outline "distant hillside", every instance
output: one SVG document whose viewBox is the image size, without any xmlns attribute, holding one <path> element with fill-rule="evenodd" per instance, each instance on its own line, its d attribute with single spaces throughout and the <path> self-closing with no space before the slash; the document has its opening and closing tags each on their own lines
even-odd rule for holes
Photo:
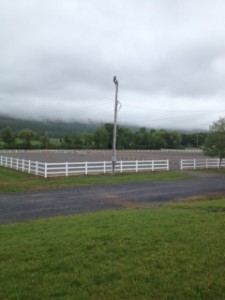
<svg viewBox="0 0 225 300">
<path fill-rule="evenodd" d="M 74 122 L 52 121 L 39 121 L 19 119 L 10 117 L 2 116 L 0 114 L 0 132 L 4 128 L 9 127 L 13 132 L 18 132 L 25 128 L 28 128 L 39 133 L 40 135 L 44 135 L 46 131 L 50 132 L 52 137 L 61 137 L 67 134 L 74 132 L 82 133 L 85 132 L 92 132 L 98 127 L 102 126 L 103 124 L 99 122 Z M 203 130 L 186 131 L 177 129 L 176 131 L 182 134 L 196 134 L 202 132 L 208 132 Z M 140 129 L 141 126 L 117 124 L 122 127 L 126 127 L 133 131 L 136 131 Z M 173 131 L 175 130 L 166 129 L 169 131 Z M 147 128 L 145 129 L 149 130 L 152 128 Z"/>
<path fill-rule="evenodd" d="M 97 123 L 88 122 L 90 123 L 73 122 L 69 123 L 58 121 L 39 121 L 25 120 L 12 118 L 8 117 L 0 116 L 0 132 L 4 127 L 9 127 L 12 131 L 17 132 L 25 128 L 28 128 L 37 132 L 41 135 L 42 135 L 47 131 L 51 132 L 51 135 L 55 137 L 60 137 L 66 134 L 73 132 L 91 132 L 97 127 L 101 124 Z"/>
</svg>

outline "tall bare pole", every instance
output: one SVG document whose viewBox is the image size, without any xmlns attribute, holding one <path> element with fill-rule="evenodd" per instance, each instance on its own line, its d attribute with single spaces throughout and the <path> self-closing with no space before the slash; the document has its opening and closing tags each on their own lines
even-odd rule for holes
<svg viewBox="0 0 225 300">
<path fill-rule="evenodd" d="M 118 87 L 119 83 L 115 75 L 113 78 L 113 81 L 115 85 L 115 98 L 114 115 L 114 119 L 113 136 L 113 144 L 112 161 L 112 175 L 116 174 L 115 173 L 116 157 L 116 144 L 117 126 L 117 116 L 118 98 Z"/>
</svg>

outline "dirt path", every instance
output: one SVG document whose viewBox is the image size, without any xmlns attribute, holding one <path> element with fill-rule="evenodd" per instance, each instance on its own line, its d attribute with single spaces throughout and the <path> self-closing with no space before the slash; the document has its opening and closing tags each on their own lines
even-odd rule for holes
<svg viewBox="0 0 225 300">
<path fill-rule="evenodd" d="M 174 181 L 135 183 L 112 185 L 99 185 L 87 187 L 72 188 L 40 192 L 19 194 L 0 194 L 0 224 L 5 224 L 15 222 L 19 222 L 31 219 L 50 217 L 61 215 L 79 214 L 81 213 L 112 209 L 132 208 L 141 207 L 149 207 L 153 205 L 159 205 L 165 202 L 177 199 L 182 199 L 192 197 L 225 194 L 225 176 L 214 175 L 209 173 L 200 172 L 199 177 L 194 179 Z"/>
</svg>

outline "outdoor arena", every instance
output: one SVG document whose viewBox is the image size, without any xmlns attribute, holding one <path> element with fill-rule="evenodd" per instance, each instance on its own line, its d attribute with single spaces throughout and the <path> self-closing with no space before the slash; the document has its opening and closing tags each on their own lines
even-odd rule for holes
<svg viewBox="0 0 225 300">
<path fill-rule="evenodd" d="M 0 151 L 0 155 L 34 161 L 38 161 L 44 163 L 53 163 L 76 162 L 86 162 L 112 161 L 112 150 L 4 150 Z M 203 154 L 201 150 L 117 150 L 116 155 L 118 161 L 155 160 L 170 160 L 170 169 L 180 169 L 180 159 L 201 159 L 206 158 Z"/>
<path fill-rule="evenodd" d="M 86 175 L 91 174 L 108 173 L 112 172 L 112 150 L 0 150 L 0 166 L 6 167 L 33 174 L 47 178 L 53 176 L 63 176 L 78 175 L 82 174 Z M 204 168 L 214 168 L 219 167 L 219 160 L 204 156 L 201 150 L 121 150 L 117 150 L 116 154 L 117 160 L 115 168 L 116 173 L 150 171 L 161 171 L 178 170 Z M 221 166 L 225 167 L 225 162 L 223 161 Z"/>
<path fill-rule="evenodd" d="M 111 160 L 112 156 L 112 150 L 78 150 L 73 150 L 0 150 L 0 155 L 8 155 L 21 158 L 28 159 L 35 159 L 39 160 L 43 162 L 47 160 L 47 162 L 60 162 L 65 161 L 66 158 L 69 161 L 86 161 Z M 197 157 L 195 158 L 204 157 L 202 150 L 197 149 L 183 150 L 165 149 L 160 150 L 116 150 L 116 155 L 118 160 L 159 159 L 176 158 L 174 159 L 190 158 Z"/>
</svg>

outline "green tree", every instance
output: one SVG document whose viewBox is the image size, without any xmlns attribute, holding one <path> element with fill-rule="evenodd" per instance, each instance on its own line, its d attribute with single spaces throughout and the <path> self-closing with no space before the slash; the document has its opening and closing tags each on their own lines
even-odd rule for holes
<svg viewBox="0 0 225 300">
<path fill-rule="evenodd" d="M 18 133 L 18 137 L 24 140 L 24 147 L 27 149 L 31 148 L 31 140 L 36 138 L 36 140 L 38 136 L 37 133 L 27 128 L 26 128 L 22 130 Z"/>
<path fill-rule="evenodd" d="M 168 149 L 176 149 L 181 147 L 181 140 L 182 142 L 181 136 L 178 132 L 174 131 L 165 131 L 165 129 L 162 133 L 162 137 L 163 137 L 166 143 L 166 146 L 164 146 Z"/>
<path fill-rule="evenodd" d="M 212 157 L 218 157 L 220 161 L 220 165 L 223 158 L 225 158 L 225 118 L 220 118 L 218 121 L 214 122 L 210 128 L 209 133 L 205 141 L 205 143 L 203 148 L 204 154 L 205 154 Z"/>
<path fill-rule="evenodd" d="M 73 148 L 77 149 L 81 149 L 83 148 L 82 139 L 82 135 L 80 133 L 76 132 L 72 134 L 71 135 L 71 139 L 73 147 Z"/>
<path fill-rule="evenodd" d="M 63 138 L 61 142 L 63 144 L 63 148 L 66 148 L 68 144 L 69 145 L 71 146 L 71 142 L 70 135 L 69 134 L 66 134 Z"/>
<path fill-rule="evenodd" d="M 63 148 L 72 149 L 82 149 L 83 145 L 82 139 L 82 135 L 80 133 L 76 132 L 73 132 L 75 133 L 65 135 L 63 138 L 63 144 L 62 142 Z"/>
<path fill-rule="evenodd" d="M 183 133 L 181 134 L 182 138 L 181 144 L 183 148 L 191 148 L 189 147 L 201 148 L 204 144 L 206 138 L 208 134 L 209 133 L 201 132 L 197 132 L 193 133 Z"/>
<path fill-rule="evenodd" d="M 130 149 L 134 148 L 134 135 L 132 131 L 128 128 L 120 127 L 118 125 L 117 132 L 117 149 Z"/>
<path fill-rule="evenodd" d="M 93 134 L 94 145 L 96 149 L 108 149 L 109 143 L 109 133 L 105 127 L 98 127 L 100 128 L 96 128 Z"/>
<path fill-rule="evenodd" d="M 50 143 L 50 139 L 49 134 L 50 136 L 51 132 L 46 131 L 44 136 L 42 138 L 42 140 L 41 138 L 43 148 L 47 150 L 48 148 L 49 150 Z"/>
<path fill-rule="evenodd" d="M 141 128 L 135 132 L 134 137 L 135 148 L 138 149 L 149 149 L 150 131 L 149 133 L 145 127 L 143 127 Z"/>
<path fill-rule="evenodd" d="M 15 137 L 12 131 L 9 127 L 4 128 L 1 132 L 1 137 L 3 141 L 3 142 L 7 144 L 7 146 L 11 146 L 15 140 Z"/>
<path fill-rule="evenodd" d="M 165 131 L 162 129 L 159 130 L 155 132 L 154 131 L 153 137 L 154 145 L 154 149 L 163 149 L 167 148 L 167 144 L 165 138 Z"/>
<path fill-rule="evenodd" d="M 93 147 L 94 142 L 93 139 L 93 134 L 86 132 L 85 132 L 82 134 L 82 138 L 83 148 L 88 149 L 94 148 Z"/>
</svg>

